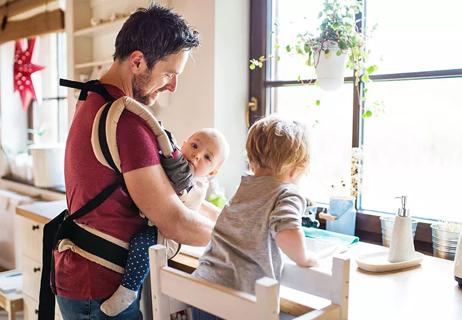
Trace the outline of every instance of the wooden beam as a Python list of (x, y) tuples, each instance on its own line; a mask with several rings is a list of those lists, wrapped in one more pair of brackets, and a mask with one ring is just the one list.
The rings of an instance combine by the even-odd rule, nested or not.
[(0, 44), (13, 40), (35, 36), (48, 33), (64, 31), (64, 13), (61, 9), (57, 9), (49, 12), (44, 12), (23, 20), (12, 21), (8, 21), (4, 31), (0, 31)]
[(8, 2), (0, 7), (0, 17), (7, 15), (10, 17), (26, 12), (35, 8), (49, 4), (55, 1), (53, 0), (17, 0), (13, 1), (9, 0)]

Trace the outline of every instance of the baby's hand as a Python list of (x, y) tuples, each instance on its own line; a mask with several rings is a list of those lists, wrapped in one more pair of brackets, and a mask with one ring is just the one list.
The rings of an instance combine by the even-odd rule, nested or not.
[(177, 194), (181, 194), (185, 190), (190, 190), (193, 185), (193, 174), (190, 167), (188, 163), (181, 153), (177, 152), (177, 157), (165, 157), (161, 154), (160, 157), (161, 163), (164, 170), (171, 182), (174, 189)]

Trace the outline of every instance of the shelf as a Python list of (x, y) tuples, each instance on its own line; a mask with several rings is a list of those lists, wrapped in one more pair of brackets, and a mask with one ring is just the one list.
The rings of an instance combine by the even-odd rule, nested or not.
[(77, 64), (73, 67), (76, 69), (81, 69), (98, 66), (102, 66), (110, 64), (114, 61), (112, 59), (110, 60), (94, 61), (86, 63)]
[(76, 37), (81, 36), (90, 36), (99, 35), (107, 33), (119, 31), (120, 27), (122, 26), (126, 19), (126, 17), (124, 18), (118, 19), (111, 22), (103, 23), (93, 27), (83, 28), (85, 29), (76, 30), (73, 35)]
[(32, 197), (38, 198), (47, 201), (60, 200), (65, 199), (65, 191), (64, 186), (60, 187), (52, 188), (42, 188), (34, 186), (31, 182), (11, 177), (2, 177), (0, 180), (0, 188), (13, 191), (22, 194)]

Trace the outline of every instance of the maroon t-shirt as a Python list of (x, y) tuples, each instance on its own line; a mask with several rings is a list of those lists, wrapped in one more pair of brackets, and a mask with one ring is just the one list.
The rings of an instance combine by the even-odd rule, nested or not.
[[(105, 102), (101, 96), (95, 93), (89, 93), (87, 99), (78, 105), (67, 139), (65, 155), (65, 177), (67, 201), (69, 212), (73, 213), (94, 197), (102, 190), (116, 180), (116, 175), (114, 171), (100, 164), (94, 155), (91, 144), (91, 132), (94, 118), (98, 110)], [(121, 275), (86, 259), (66, 249), (63, 253), (55, 253), (56, 286), (58, 295), (73, 299), (96, 299), (109, 297), (116, 289), (121, 282)], [(136, 169), (160, 164), (157, 144), (154, 135), (145, 122), (131, 112), (123, 111), (117, 126), (117, 141), (123, 173)], [(76, 222), (84, 224), (127, 242), (134, 236), (145, 223), (139, 214), (130, 197), (120, 186), (116, 191), (97, 208)], [(107, 85), (106, 88), (114, 98), (122, 97), (124, 93), (114, 86)]]

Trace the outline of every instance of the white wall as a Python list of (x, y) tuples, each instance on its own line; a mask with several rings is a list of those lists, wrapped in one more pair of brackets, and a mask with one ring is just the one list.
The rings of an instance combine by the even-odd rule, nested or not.
[(244, 116), (248, 95), (248, 84), (249, 0), (170, 0), (169, 5), (186, 18), (188, 22), (200, 32), (201, 46), (193, 52), (193, 56), (180, 77), (177, 92), (168, 98), (169, 104), (160, 101), (160, 107), (156, 113), (165, 124), (175, 135), (180, 143), (194, 131), (203, 127), (215, 127), (223, 132), (230, 143), (231, 155), (223, 167), (218, 177), (220, 184), (224, 186), (228, 197), (232, 195), (239, 183), (241, 174), (245, 168), (244, 153), (244, 145), (246, 134)]

